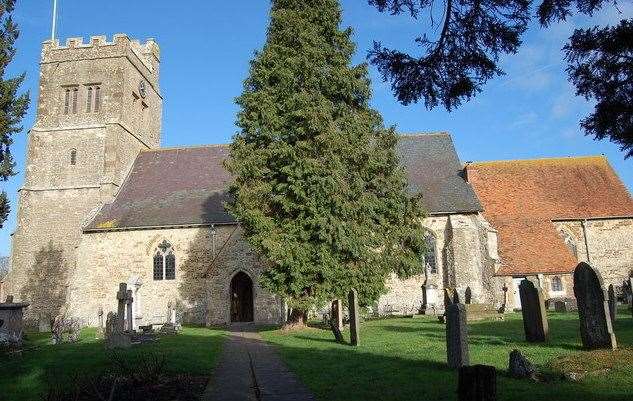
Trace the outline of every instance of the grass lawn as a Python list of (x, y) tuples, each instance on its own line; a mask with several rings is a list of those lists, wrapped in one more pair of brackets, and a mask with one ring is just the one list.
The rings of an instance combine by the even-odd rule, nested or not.
[[(287, 364), (321, 400), (367, 401), (372, 400), (456, 400), (457, 372), (446, 368), (445, 327), (433, 318), (412, 319), (395, 318), (361, 323), (360, 346), (356, 348), (335, 343), (331, 332), (314, 328), (291, 332), (268, 330), (261, 332), (265, 339), (276, 345)], [(498, 400), (548, 400), (599, 401), (632, 400), (633, 394), (633, 321), (630, 312), (622, 309), (614, 326), (621, 350), (617, 354), (581, 351), (577, 315), (573, 313), (553, 313), (549, 314), (550, 342), (538, 345), (526, 343), (523, 338), (521, 314), (506, 315), (506, 321), (482, 321), (469, 324), (470, 363), (494, 365), (498, 370)], [(564, 367), (590, 366), (597, 368), (604, 366), (611, 367), (606, 373), (590, 375), (580, 382), (571, 382), (560, 379), (560, 373), (549, 377), (553, 380), (543, 383), (513, 379), (506, 376), (509, 352), (515, 348), (520, 350), (541, 370), (552, 373), (556, 370), (551, 366)]]
[[(79, 375), (96, 375), (108, 365), (109, 353), (104, 349), (103, 340), (95, 340), (96, 329), (86, 329), (82, 331), (80, 342), (73, 344), (50, 345), (50, 334), (29, 333), (23, 354), (0, 355), (0, 401), (12, 401), (23, 400), (28, 401), (39, 400), (42, 394), (46, 392), (48, 380), (57, 380), (67, 383)], [(160, 337), (159, 342), (137, 345), (128, 350), (118, 351), (127, 358), (133, 359), (147, 354), (166, 355), (166, 372), (176, 374), (185, 373), (193, 375), (206, 376), (210, 375), (214, 367), (225, 336), (223, 331), (205, 328), (189, 328), (185, 327), (179, 335)]]

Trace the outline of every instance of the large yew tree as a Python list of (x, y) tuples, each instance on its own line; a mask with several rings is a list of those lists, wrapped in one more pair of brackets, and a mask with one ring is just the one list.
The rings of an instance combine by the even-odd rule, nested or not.
[[(22, 130), (20, 123), (26, 112), (29, 104), (29, 93), (18, 94), (19, 88), (25, 78), (25, 73), (11, 78), (5, 77), (7, 66), (12, 60), (16, 52), (15, 45), (19, 32), (17, 25), (13, 21), (11, 15), (14, 9), (15, 0), (0, 0), (0, 181), (7, 181), (9, 177), (15, 175), (15, 163), (10, 150), (13, 140), (13, 135)], [(0, 191), (0, 229), (6, 219), (10, 210), (9, 202), (5, 191)]]
[(419, 221), (422, 215), (418, 197), (407, 196), (404, 170), (400, 167), (395, 151), (397, 136), (393, 129), (385, 129), (380, 115), (369, 106), (371, 91), (366, 64), (350, 65), (355, 48), (351, 29), (340, 30), (341, 10), (337, 0), (273, 0), (270, 23), (264, 48), (255, 54), (242, 94), (237, 100), (240, 110), (236, 121), (240, 130), (235, 136), (226, 165), (235, 178), (231, 191), (233, 198), (228, 207), (241, 224), (246, 238), (267, 265), (261, 281), (263, 286), (286, 299), (293, 311), (290, 319), (294, 323), (303, 320), (308, 309), (334, 298), (343, 297), (350, 288), (356, 288), (364, 305), (375, 301), (384, 290), (385, 280), (393, 270), (402, 278), (420, 272), (422, 268), (423, 237)]

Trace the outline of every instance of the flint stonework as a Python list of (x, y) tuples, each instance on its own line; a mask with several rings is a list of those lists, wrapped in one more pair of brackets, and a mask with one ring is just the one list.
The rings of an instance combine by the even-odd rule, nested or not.
[(548, 338), (548, 327), (547, 314), (543, 292), (539, 285), (527, 279), (525, 279), (520, 282), (519, 288), (522, 311), (523, 323), (526, 341), (531, 342), (545, 342)]
[(574, 274), (574, 293), (577, 299), (580, 324), (580, 330), (583, 347), (587, 349), (593, 349), (606, 348), (617, 349), (617, 344), (616, 337), (614, 333), (609, 311), (608, 298), (607, 292), (604, 287), (602, 278), (599, 272), (586, 263), (582, 262), (577, 265)]
[(469, 365), (469, 351), (468, 344), (467, 321), (466, 310), (463, 304), (457, 303), (448, 305), (446, 312), (446, 332), (447, 354), (447, 363), (450, 368), (457, 368)]
[(359, 315), (358, 296), (356, 290), (352, 289), (348, 295), (349, 308), (350, 330), (350, 341), (351, 345), (355, 346), (359, 346)]

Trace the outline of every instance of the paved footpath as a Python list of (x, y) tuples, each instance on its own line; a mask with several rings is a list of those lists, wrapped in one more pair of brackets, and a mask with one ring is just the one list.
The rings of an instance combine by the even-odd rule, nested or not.
[(203, 401), (316, 401), (315, 397), (299, 379), (285, 365), (272, 345), (266, 343), (256, 331), (252, 325), (240, 325), (231, 327), (230, 337), (225, 344), (218, 364), (202, 398)]

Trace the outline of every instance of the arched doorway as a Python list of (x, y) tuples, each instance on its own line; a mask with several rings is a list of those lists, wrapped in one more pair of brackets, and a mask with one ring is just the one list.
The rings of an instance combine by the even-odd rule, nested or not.
[(254, 313), (253, 312), (253, 283), (250, 277), (243, 272), (240, 272), (235, 275), (231, 281), (230, 291), (231, 303), (231, 322), (252, 322)]

